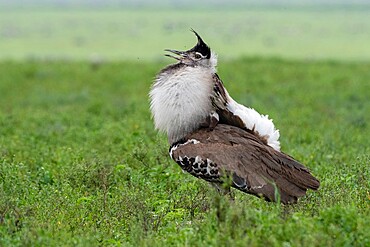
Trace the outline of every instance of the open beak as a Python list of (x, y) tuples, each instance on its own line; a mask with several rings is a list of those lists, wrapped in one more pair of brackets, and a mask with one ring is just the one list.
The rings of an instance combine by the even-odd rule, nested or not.
[(183, 57), (184, 58), (188, 57), (187, 53), (183, 51), (172, 50), (170, 49), (165, 49), (166, 52), (170, 52), (179, 56), (175, 56), (171, 54), (166, 54), (164, 55), (175, 59), (180, 61)]

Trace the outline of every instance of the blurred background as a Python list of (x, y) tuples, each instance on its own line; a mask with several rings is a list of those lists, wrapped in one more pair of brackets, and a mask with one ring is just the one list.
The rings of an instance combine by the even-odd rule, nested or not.
[(0, 60), (48, 59), (77, 60), (164, 60), (163, 53), (164, 48), (180, 49), (189, 49), (195, 44), (196, 39), (189, 29), (193, 27), (219, 55), (220, 59), (232, 59), (242, 56), (278, 57), (292, 59), (314, 60), (318, 59), (364, 61), (370, 60), (370, 1), (366, 0), (351, 1), (343, 0), (309, 0), (295, 1), (281, 0), (259, 1), (227, 0), (202, 1), (196, 0), (159, 1), (149, 0), (27, 0), (0, 0)]

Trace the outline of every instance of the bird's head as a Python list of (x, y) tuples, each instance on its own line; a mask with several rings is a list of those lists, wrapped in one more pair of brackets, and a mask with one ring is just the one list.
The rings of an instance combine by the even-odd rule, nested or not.
[(166, 56), (173, 58), (186, 65), (192, 66), (196, 66), (215, 67), (217, 63), (217, 55), (211, 51), (209, 47), (202, 39), (199, 35), (197, 35), (199, 34), (192, 29), (191, 30), (196, 36), (198, 40), (197, 44), (192, 48), (190, 50), (184, 51), (180, 51), (169, 49), (164, 50), (172, 53), (176, 55), (169, 54), (166, 54)]

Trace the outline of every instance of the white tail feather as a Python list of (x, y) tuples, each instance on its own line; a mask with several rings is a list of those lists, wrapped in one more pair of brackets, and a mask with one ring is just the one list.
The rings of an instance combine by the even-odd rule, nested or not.
[(268, 115), (262, 115), (252, 108), (245, 107), (245, 106), (240, 104), (235, 101), (227, 94), (228, 98), (228, 102), (227, 106), (228, 110), (239, 117), (244, 123), (246, 128), (258, 132), (258, 134), (266, 138), (268, 145), (272, 147), (276, 150), (280, 151), (280, 144), (279, 139), (280, 135), (278, 130), (275, 127), (272, 120), (268, 118)]

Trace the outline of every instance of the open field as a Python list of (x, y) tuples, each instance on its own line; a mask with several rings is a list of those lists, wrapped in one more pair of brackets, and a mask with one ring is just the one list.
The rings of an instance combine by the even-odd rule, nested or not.
[(213, 8), (200, 10), (188, 9), (140, 9), (110, 8), (102, 9), (76, 8), (42, 9), (38, 8), (0, 9), (0, 59), (48, 58), (57, 59), (72, 59), (85, 60), (92, 59), (115, 60), (156, 60), (163, 59), (162, 54), (164, 48), (185, 49), (194, 46), (195, 38), (188, 30), (192, 28), (198, 31), (209, 45), (224, 59), (233, 59), (242, 55), (304, 59), (327, 59), (360, 61), (370, 61), (370, 23), (369, 18), (370, 6), (361, 8), (298, 8), (261, 8), (217, 9)]
[[(181, 172), (179, 167), (168, 158), (166, 137), (154, 131), (149, 112), (147, 95), (151, 80), (164, 63), (136, 62), (112, 62), (99, 65), (86, 62), (0, 62), (0, 246), (230, 246), (370, 246), (370, 240), (370, 113), (370, 63), (310, 61), (305, 62), (255, 58), (241, 59), (219, 63), (219, 73), (232, 95), (240, 102), (270, 115), (281, 132), (282, 149), (307, 165), (321, 181), (319, 192), (311, 192), (296, 205), (280, 206), (237, 192), (235, 202), (220, 196), (207, 184)], [(173, 45), (169, 38), (165, 45)], [(187, 37), (191, 45), (192, 37)]]

